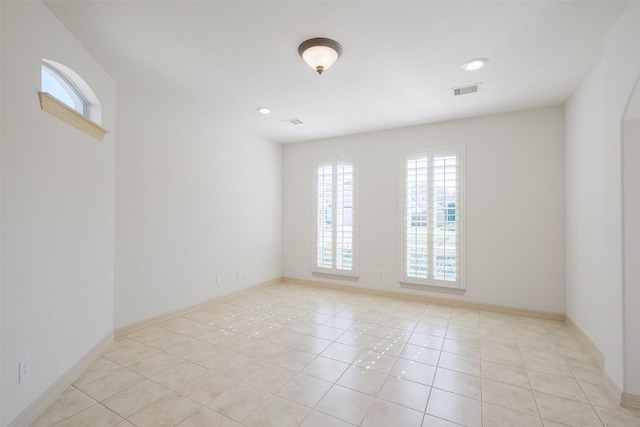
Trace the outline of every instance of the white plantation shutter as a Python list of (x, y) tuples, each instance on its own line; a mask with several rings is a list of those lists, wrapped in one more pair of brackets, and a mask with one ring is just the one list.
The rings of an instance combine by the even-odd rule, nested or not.
[(418, 284), (462, 288), (462, 216), (462, 172), (461, 155), (457, 150), (449, 149), (432, 149), (406, 157), (404, 178), (403, 257), (403, 281)]
[(355, 275), (355, 262), (354, 258), (355, 240), (355, 160), (342, 157), (337, 157), (317, 165), (316, 176), (316, 193), (315, 250), (315, 260), (314, 271), (345, 275)]

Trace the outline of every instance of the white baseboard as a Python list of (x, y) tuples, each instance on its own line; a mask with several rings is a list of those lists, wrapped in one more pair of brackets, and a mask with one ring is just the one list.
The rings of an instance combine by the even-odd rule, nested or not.
[(206, 307), (206, 306), (224, 301), (255, 290), (260, 288), (283, 282), (282, 276), (274, 279), (254, 285), (240, 291), (228, 294), (200, 303), (174, 311), (157, 316), (115, 329), (114, 334), (116, 338), (163, 322)]
[(637, 395), (623, 392), (621, 395), (621, 406), (636, 412), (640, 413), (640, 395)]
[(17, 417), (9, 423), (7, 427), (22, 427), (27, 426), (34, 422), (51, 403), (56, 399), (103, 353), (114, 341), (114, 334), (111, 332), (106, 336), (76, 363)]
[(395, 298), (409, 299), (423, 302), (448, 305), (472, 309), (515, 315), (539, 318), (549, 320), (564, 321), (566, 316), (562, 313), (558, 313), (525, 309), (481, 303), (450, 298), (438, 297), (395, 291), (391, 291), (377, 290), (350, 285), (338, 284), (321, 281), (284, 277), (282, 280), (287, 283), (298, 284), (332, 289), (345, 291), (362, 293)]
[(600, 350), (582, 330), (575, 323), (567, 314), (566, 318), (566, 322), (573, 330), (576, 334), (580, 342), (585, 348), (592, 356), (600, 368), (604, 370), (604, 354)]

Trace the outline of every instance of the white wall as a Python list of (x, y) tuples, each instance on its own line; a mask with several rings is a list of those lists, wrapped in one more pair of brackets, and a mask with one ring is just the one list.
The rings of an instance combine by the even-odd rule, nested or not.
[[(240, 290), (281, 276), (282, 256), (281, 202), (282, 186), (282, 146), (251, 136), (240, 129), (222, 126), (203, 112), (168, 103), (126, 86), (118, 86), (118, 124), (119, 128), (116, 167), (116, 327), (120, 327)], [(222, 284), (216, 284), (216, 275), (222, 275)], [(236, 270), (242, 270), (242, 277), (237, 279)]]
[[(284, 146), (284, 276), (302, 279), (315, 280), (311, 273), (313, 176), (315, 162), (327, 156), (343, 153), (354, 155), (359, 159), (360, 280), (356, 283), (346, 282), (341, 283), (379, 290), (410, 292), (498, 305), (563, 313), (565, 308), (564, 265), (564, 132), (562, 107), (555, 107), (351, 136)], [(449, 144), (466, 147), (466, 292), (461, 296), (400, 288), (398, 281), (400, 252), (400, 193), (403, 155), (427, 144)], [(378, 279), (378, 270), (385, 270), (385, 279)]]
[[(115, 83), (40, 2), (2, 2), (2, 98), (1, 160), (2, 276), (2, 414), (1, 425), (7, 425), (113, 330), (114, 147), (115, 135)], [(37, 93), (40, 88), (41, 61), (44, 57), (66, 65), (78, 73), (92, 87), (102, 104), (103, 126), (110, 131), (103, 143), (40, 110)], [(18, 384), (18, 363), (28, 357), (31, 363), (31, 375), (24, 383)]]
[(622, 243), (621, 152), (621, 127), (624, 111), (640, 71), (640, 2), (631, 2), (605, 39), (601, 60), (570, 99), (565, 108), (566, 124), (566, 199), (567, 229), (567, 314), (605, 355), (605, 372), (623, 390)]

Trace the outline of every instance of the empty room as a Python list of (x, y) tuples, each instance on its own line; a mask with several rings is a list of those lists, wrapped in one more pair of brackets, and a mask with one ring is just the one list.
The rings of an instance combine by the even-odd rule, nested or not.
[(640, 426), (640, 169), (640, 1), (515, 1), (190, 1), (0, 0), (0, 427), (52, 426), (399, 427), (570, 427)]

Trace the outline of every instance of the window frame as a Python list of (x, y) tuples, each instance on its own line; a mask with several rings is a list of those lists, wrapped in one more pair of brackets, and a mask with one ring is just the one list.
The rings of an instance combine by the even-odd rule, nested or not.
[[(311, 271), (313, 275), (317, 276), (351, 280), (357, 280), (359, 276), (358, 263), (358, 252), (359, 248), (358, 241), (358, 174), (359, 168), (358, 161), (354, 156), (346, 155), (338, 155), (322, 159), (314, 164), (313, 192), (312, 255), (312, 266)], [(336, 177), (337, 175), (337, 166), (340, 162), (346, 162), (350, 163), (353, 169), (352, 176), (352, 194), (351, 207), (352, 213), (351, 218), (352, 222), (351, 229), (352, 236), (351, 243), (351, 270), (337, 268), (336, 264), (337, 242), (337, 229), (333, 226), (332, 231), (332, 268), (318, 266), (318, 230), (319, 212), (318, 201), (319, 169), (324, 165), (331, 164), (332, 170), (332, 201), (337, 197)], [(332, 223), (336, 223), (337, 213), (336, 209), (332, 209)]]
[[(49, 95), (68, 107), (81, 114), (88, 119), (90, 119), (91, 111), (91, 104), (85, 95), (72, 80), (65, 73), (61, 71), (49, 62), (42, 60), (42, 69), (46, 69), (52, 73), (78, 97), (82, 106), (82, 112), (81, 112), (57, 97), (49, 93)], [(43, 87), (42, 92), (48, 93)]]
[[(400, 183), (401, 192), (400, 197), (400, 280), (401, 285), (413, 288), (451, 292), (462, 292), (466, 289), (465, 270), (465, 152), (464, 147), (441, 145), (432, 145), (404, 154), (402, 161)], [(451, 281), (433, 278), (433, 259), (428, 253), (427, 278), (409, 276), (407, 261), (407, 250), (408, 237), (407, 230), (409, 214), (407, 207), (408, 177), (408, 162), (421, 156), (426, 156), (428, 165), (427, 198), (426, 214), (420, 216), (420, 221), (426, 220), (428, 227), (439, 220), (434, 215), (434, 188), (431, 182), (433, 178), (433, 165), (435, 157), (443, 155), (454, 155), (456, 159), (456, 192), (455, 205), (457, 227), (456, 232), (456, 279)], [(427, 243), (432, 249), (434, 240), (433, 233), (428, 233), (427, 238)], [(448, 217), (450, 213), (448, 206), (444, 215)]]

